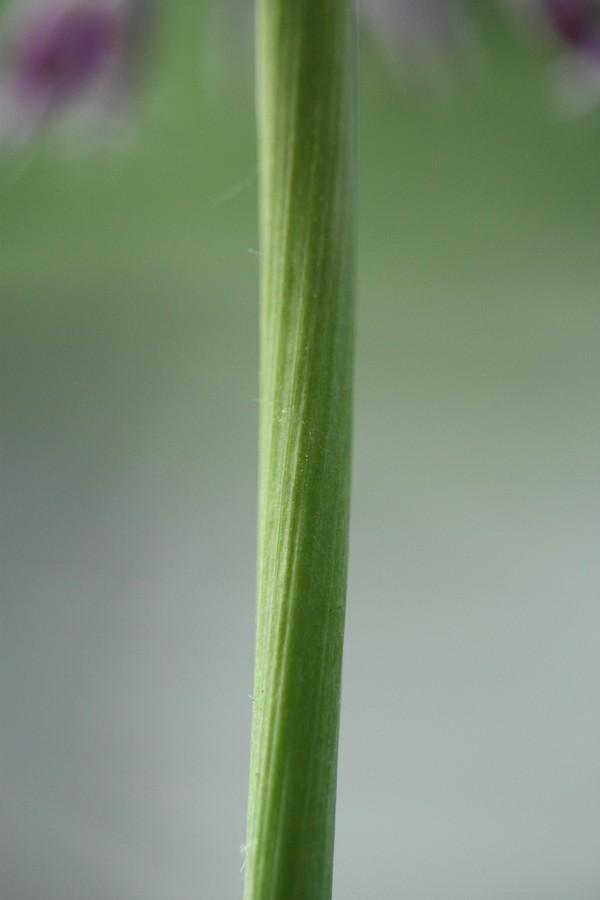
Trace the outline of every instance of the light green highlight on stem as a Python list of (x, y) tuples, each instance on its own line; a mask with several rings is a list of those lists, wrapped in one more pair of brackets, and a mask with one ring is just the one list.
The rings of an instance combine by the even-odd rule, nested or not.
[(353, 4), (347, 0), (258, 0), (258, 104), (261, 181), (261, 306), (259, 568), (256, 660), (244, 900), (326, 900), (331, 894), (341, 670), (346, 584), (349, 504), (355, 258), (354, 231), (355, 30)]

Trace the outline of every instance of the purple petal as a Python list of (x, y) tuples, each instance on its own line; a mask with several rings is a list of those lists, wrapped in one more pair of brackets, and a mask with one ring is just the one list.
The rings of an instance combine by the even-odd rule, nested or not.
[(55, 92), (62, 95), (68, 95), (85, 89), (92, 79), (109, 64), (118, 42), (119, 21), (107, 10), (81, 7), (57, 14), (50, 10), (39, 18), (25, 36), (15, 60), (15, 81), (24, 92)]
[(108, 112), (114, 119), (114, 111), (122, 109), (130, 97), (151, 32), (151, 0), (47, 0), (42, 4), (34, 0), (13, 0), (5, 36), (8, 53), (0, 85), (0, 138), (20, 145), (36, 134), (41, 128), (72, 114), (88, 113), (99, 120)]
[(542, 0), (542, 9), (548, 22), (559, 38), (576, 51), (600, 55), (600, 9), (597, 2), (593, 0)]

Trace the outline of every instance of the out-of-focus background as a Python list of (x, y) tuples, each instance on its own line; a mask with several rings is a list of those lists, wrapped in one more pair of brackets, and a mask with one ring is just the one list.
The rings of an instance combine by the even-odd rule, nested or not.
[[(476, 21), (469, 56), (444, 83), (403, 77), (373, 31), (362, 35), (360, 100), (360, 258), (354, 492), (340, 759), (334, 898), (347, 900), (596, 900), (600, 893), (600, 720), (600, 553), (600, 111), (571, 116), (556, 100), (554, 56), (489, 4), (471, 4)], [(251, 16), (230, 5), (176, 0), (161, 8), (147, 87), (134, 121), (108, 146), (81, 146), (51, 134), (6, 157), (0, 177), (2, 212), (2, 544), (0, 764), (2, 782), (1, 895), (6, 900), (228, 900), (241, 896), (253, 662), (257, 381), (257, 227)]]

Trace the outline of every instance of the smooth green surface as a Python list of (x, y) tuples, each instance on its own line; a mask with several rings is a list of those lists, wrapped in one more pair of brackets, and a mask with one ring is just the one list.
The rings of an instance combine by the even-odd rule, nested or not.
[(261, 241), (262, 253), (259, 568), (256, 663), (245, 885), (245, 900), (325, 900), (331, 895), (341, 668), (346, 585), (349, 500), (354, 298), (354, 212), (355, 44), (351, 5), (345, 0), (288, 2), (265, 0), (259, 6), (259, 141), (261, 180)]

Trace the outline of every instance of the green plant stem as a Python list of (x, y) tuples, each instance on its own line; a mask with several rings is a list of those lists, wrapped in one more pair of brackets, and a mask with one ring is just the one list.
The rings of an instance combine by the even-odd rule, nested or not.
[(262, 264), (261, 279), (260, 461), (257, 636), (244, 900), (327, 900), (331, 895), (341, 669), (346, 585), (349, 501), (355, 257), (354, 236), (355, 25), (352, 0), (258, 0), (258, 101), (261, 184), (260, 206)]

